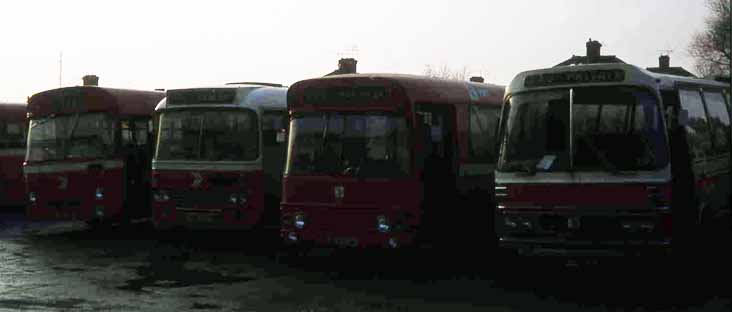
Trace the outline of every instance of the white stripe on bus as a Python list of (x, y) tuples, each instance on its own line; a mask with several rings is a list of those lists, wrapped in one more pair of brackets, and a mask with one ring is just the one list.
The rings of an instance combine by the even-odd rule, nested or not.
[(39, 164), (32, 164), (24, 166), (24, 173), (27, 174), (52, 173), (72, 171), (86, 171), (90, 165), (101, 165), (102, 169), (116, 169), (123, 168), (124, 164), (123, 160), (100, 160), (96, 161), (76, 162), (71, 163), (69, 162), (59, 162)]
[(522, 172), (507, 172), (495, 171), (495, 181), (497, 185), (508, 184), (581, 184), (585, 183), (600, 184), (641, 183), (667, 183), (671, 181), (671, 175), (670, 164), (664, 168), (657, 171), (639, 171), (631, 173), (617, 175), (607, 172), (538, 172), (534, 175), (528, 175)]
[(215, 161), (152, 161), (152, 170), (179, 170), (183, 171), (187, 170), (196, 171), (251, 171), (262, 170), (262, 165), (260, 161), (247, 162)]
[(0, 157), (5, 156), (17, 156), (24, 157), (26, 152), (27, 151), (23, 148), (18, 148), (20, 149), (0, 149)]

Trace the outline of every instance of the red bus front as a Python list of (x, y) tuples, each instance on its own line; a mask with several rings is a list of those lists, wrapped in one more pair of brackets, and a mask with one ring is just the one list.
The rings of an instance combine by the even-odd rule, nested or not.
[(149, 140), (149, 122), (154, 103), (162, 95), (154, 92), (86, 87), (72, 87), (47, 91), (35, 95), (29, 100), (28, 109), (29, 117), (28, 146), (24, 167), (29, 203), (26, 212), (31, 219), (45, 219), (95, 221), (115, 221), (143, 217), (149, 214), (146, 201), (148, 185), (145, 173), (148, 167), (146, 145)]
[(286, 242), (298, 244), (357, 247), (396, 247), (413, 243), (420, 218), (422, 189), (413, 169), (410, 110), (407, 99), (401, 89), (383, 81), (356, 78), (325, 82), (330, 85), (305, 87), (292, 86), (288, 95), (291, 117), (288, 156), (283, 180), (282, 221), (281, 236)]
[(0, 207), (21, 206), (26, 203), (25, 186), (23, 181), (22, 164), (25, 156), (26, 136), (27, 126), (25, 122), (26, 110), (25, 105), (21, 104), (12, 104), (0, 103)]
[(259, 224), (265, 210), (265, 178), (262, 163), (258, 113), (251, 108), (231, 107), (170, 108), (160, 112), (158, 138), (153, 166), (153, 219), (157, 228), (176, 227), (230, 229), (247, 229)]
[(501, 154), (496, 175), (497, 218), (496, 223), (500, 244), (526, 254), (543, 255), (621, 255), (648, 252), (666, 253), (671, 246), (671, 172), (666, 134), (658, 97), (649, 89), (627, 86), (584, 86), (525, 92), (512, 95), (506, 104)]
[(29, 199), (28, 216), (33, 219), (73, 219), (87, 221), (98, 218), (110, 218), (115, 219), (121, 217), (124, 187), (124, 160), (115, 157), (114, 150), (115, 124), (111, 115), (106, 112), (85, 112), (76, 114), (31, 118), (29, 129), (29, 145), (24, 168)]

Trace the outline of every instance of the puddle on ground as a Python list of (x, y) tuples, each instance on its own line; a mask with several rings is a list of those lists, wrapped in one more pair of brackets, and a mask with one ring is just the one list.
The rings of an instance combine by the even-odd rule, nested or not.
[(88, 268), (71, 267), (67, 267), (55, 266), (51, 268), (56, 271), (73, 272), (84, 272), (88, 271)]
[(81, 304), (85, 303), (86, 300), (78, 298), (71, 298), (67, 299), (62, 299), (45, 301), (34, 299), (0, 299), (0, 308), (24, 310), (29, 309), (52, 309), (79, 309)]
[(192, 306), (192, 309), (196, 310), (213, 309), (220, 309), (223, 308), (219, 305), (214, 304), (202, 303), (195, 302)]
[(148, 287), (171, 288), (176, 288), (200, 285), (221, 284), (231, 284), (251, 281), (257, 279), (252, 277), (230, 276), (223, 275), (217, 272), (201, 270), (185, 269), (182, 263), (170, 263), (163, 266), (141, 266), (136, 269), (139, 278), (131, 279), (126, 281), (125, 285), (117, 287), (117, 289), (136, 292), (147, 292), (144, 288)]

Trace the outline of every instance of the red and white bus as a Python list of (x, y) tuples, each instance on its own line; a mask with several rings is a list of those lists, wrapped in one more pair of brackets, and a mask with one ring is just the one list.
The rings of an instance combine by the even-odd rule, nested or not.
[(391, 74), (347, 74), (301, 81), (291, 86), (287, 96), (290, 119), (288, 157), (283, 179), (282, 221), (281, 237), (291, 246), (330, 246), (390, 248), (427, 245), (456, 244), (478, 237), (485, 239), (493, 236), (484, 229), (492, 230), (492, 185), (496, 151), (495, 139), (504, 87), (489, 84), (437, 79), (419, 76)]
[(149, 217), (149, 161), (151, 152), (152, 116), (155, 105), (165, 95), (161, 92), (105, 88), (96, 86), (77, 86), (49, 90), (34, 95), (29, 99), (27, 112), (29, 118), (28, 145), (24, 167), (29, 201), (27, 213), (31, 219), (81, 220), (94, 224), (103, 224), (96, 221), (126, 221), (134, 218)]
[(0, 207), (22, 206), (26, 203), (25, 186), (23, 182), (22, 165), (25, 154), (25, 148), (27, 139), (26, 134), (27, 125), (26, 120), (26, 105), (22, 103), (0, 103)]
[(260, 229), (267, 228), (276, 231), (279, 227), (279, 206), (281, 187), (281, 178), (286, 152), (285, 140), (287, 111), (286, 106), (287, 88), (277, 84), (246, 82), (214, 87), (168, 90), (166, 98), (155, 108), (158, 124), (156, 151), (153, 161), (153, 219), (157, 228)]
[(729, 233), (730, 201), (730, 135), (729, 86), (720, 82), (652, 73), (629, 64), (593, 64), (577, 66), (565, 66), (524, 72), (515, 77), (506, 92), (502, 123), (500, 156), (496, 171), (497, 225), (500, 245), (527, 255), (589, 255), (664, 254), (691, 246), (698, 233)]

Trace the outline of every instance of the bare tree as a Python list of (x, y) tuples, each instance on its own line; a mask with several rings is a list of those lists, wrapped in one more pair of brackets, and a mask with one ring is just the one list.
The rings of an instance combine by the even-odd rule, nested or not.
[(434, 78), (453, 80), (467, 80), (469, 77), (469, 72), (468, 67), (464, 66), (460, 69), (452, 69), (446, 65), (444, 65), (437, 67), (430, 65), (426, 65), (423, 75)]
[(730, 4), (729, 0), (707, 0), (707, 4), (711, 12), (710, 16), (707, 17), (705, 30), (694, 35), (694, 37), (688, 48), (688, 52), (696, 59), (695, 69), (702, 77), (709, 78), (722, 75), (725, 76), (730, 76), (730, 65), (732, 58), (731, 46), (730, 42), (732, 39), (731, 33), (730, 10)]

